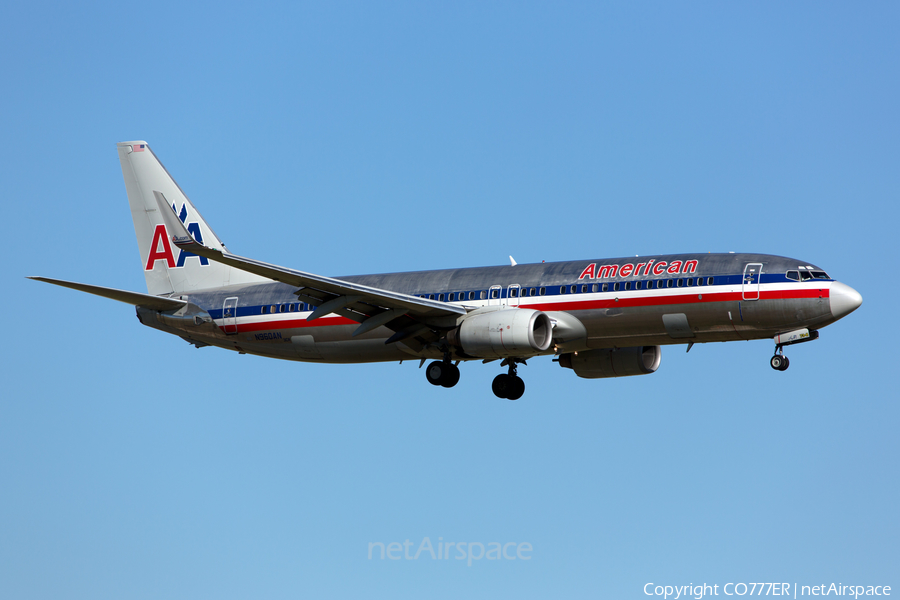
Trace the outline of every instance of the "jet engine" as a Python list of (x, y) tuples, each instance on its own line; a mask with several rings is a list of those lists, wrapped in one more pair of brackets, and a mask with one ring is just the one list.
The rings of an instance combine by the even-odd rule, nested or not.
[(552, 320), (544, 313), (538, 310), (513, 308), (473, 315), (465, 319), (460, 326), (448, 334), (448, 342), (461, 348), (466, 355), (482, 358), (498, 358), (534, 356), (547, 350), (552, 342)]
[(597, 378), (618, 377), (647, 374), (655, 372), (659, 366), (661, 358), (661, 346), (639, 346), (635, 347), (608, 349), (598, 349), (561, 355), (558, 362), (563, 367), (573, 369), (577, 376), (584, 378)]

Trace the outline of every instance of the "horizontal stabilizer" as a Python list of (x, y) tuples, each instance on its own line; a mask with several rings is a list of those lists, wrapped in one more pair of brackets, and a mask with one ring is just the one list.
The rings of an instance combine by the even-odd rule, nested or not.
[(28, 277), (28, 278), (100, 296), (128, 304), (142, 307), (152, 310), (167, 311), (180, 309), (188, 303), (183, 300), (173, 299), (111, 288), (61, 280), (39, 277)]

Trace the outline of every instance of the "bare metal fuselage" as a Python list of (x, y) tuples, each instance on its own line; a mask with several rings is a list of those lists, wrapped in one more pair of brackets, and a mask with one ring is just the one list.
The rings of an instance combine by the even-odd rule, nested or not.
[[(785, 275), (798, 269), (819, 270), (805, 262), (778, 256), (751, 254), (698, 254), (577, 261), (345, 277), (341, 280), (483, 310), (534, 309), (544, 312), (554, 321), (553, 342), (545, 354), (557, 354), (602, 348), (714, 342), (771, 338), (783, 332), (804, 328), (816, 330), (844, 316), (840, 301), (832, 302), (851, 288), (829, 278), (794, 280)], [(441, 358), (445, 354), (436, 344), (417, 344), (414, 338), (389, 344), (384, 343), (395, 332), (383, 326), (353, 338), (359, 323), (335, 314), (307, 322), (313, 307), (299, 301), (294, 286), (274, 282), (221, 288), (174, 296), (190, 302), (183, 310), (166, 312), (137, 308), (143, 324), (172, 333), (199, 345), (211, 345), (263, 356), (292, 360), (337, 363), (392, 361), (413, 358)], [(457, 349), (452, 358), (464, 360), (481, 357), (467, 356)], [(614, 277), (610, 268), (600, 274), (600, 266), (616, 266)]]

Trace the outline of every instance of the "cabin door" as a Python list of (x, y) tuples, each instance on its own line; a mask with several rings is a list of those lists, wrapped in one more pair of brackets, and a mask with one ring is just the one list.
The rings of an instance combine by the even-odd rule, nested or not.
[(743, 275), (742, 286), (742, 299), (746, 301), (754, 301), (759, 299), (760, 295), (760, 277), (763, 265), (760, 263), (748, 263), (745, 267)]
[(512, 308), (517, 308), (519, 305), (519, 299), (521, 291), (521, 286), (518, 284), (513, 284), (508, 286), (507, 291), (507, 305)]
[(502, 292), (502, 286), (496, 285), (490, 287), (488, 291), (488, 306), (497, 305), (497, 306), (501, 305), (502, 299), (501, 300)]
[(225, 299), (223, 307), (223, 329), (226, 334), (237, 334), (237, 324), (236, 320), (237, 316), (237, 309), (238, 297), (231, 297), (226, 299)]

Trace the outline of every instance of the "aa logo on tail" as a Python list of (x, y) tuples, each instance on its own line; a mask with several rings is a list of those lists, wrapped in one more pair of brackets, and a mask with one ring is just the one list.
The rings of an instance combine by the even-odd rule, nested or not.
[[(184, 267), (186, 258), (193, 257), (199, 258), (200, 265), (209, 266), (208, 258), (199, 256), (191, 252), (181, 249), (177, 261), (175, 260), (170, 243), (170, 238), (164, 224), (160, 224), (155, 227), (145, 270), (149, 271), (153, 269), (157, 260), (165, 260), (168, 268), (177, 268)], [(188, 232), (198, 243), (203, 244), (202, 233), (198, 222), (187, 222), (188, 214), (186, 202), (183, 204), (179, 213), (175, 204), (172, 205), (173, 211), (177, 212), (181, 221), (186, 224)]]

